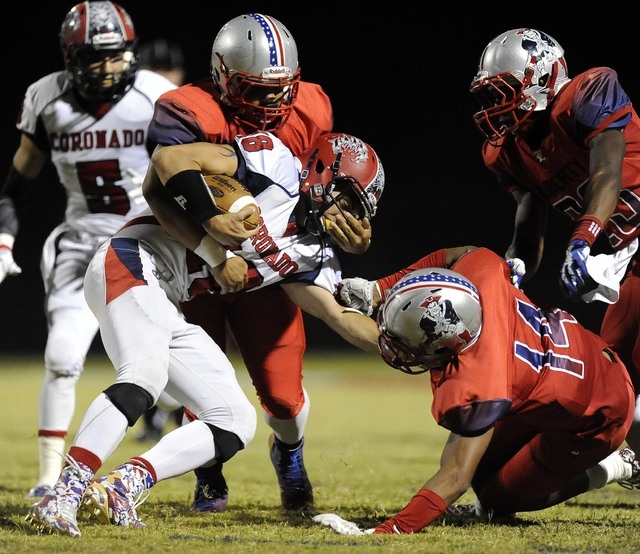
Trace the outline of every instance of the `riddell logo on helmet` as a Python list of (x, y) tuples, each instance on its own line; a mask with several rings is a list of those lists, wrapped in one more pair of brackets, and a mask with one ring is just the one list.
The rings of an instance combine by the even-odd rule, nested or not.
[(124, 45), (124, 39), (122, 34), (114, 32), (107, 33), (102, 33), (95, 35), (92, 39), (92, 44), (97, 47), (104, 46), (119, 46)]
[(272, 67), (266, 68), (263, 72), (263, 77), (274, 77), (287, 76), (291, 76), (292, 73), (289, 67), (282, 66), (280, 67)]

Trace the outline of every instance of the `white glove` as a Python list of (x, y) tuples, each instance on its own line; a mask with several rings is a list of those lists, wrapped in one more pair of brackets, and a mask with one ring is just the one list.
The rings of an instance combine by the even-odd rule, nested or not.
[(341, 304), (349, 308), (355, 309), (367, 316), (371, 316), (373, 312), (373, 295), (374, 287), (378, 288), (377, 281), (369, 281), (365, 279), (356, 277), (341, 280), (338, 285), (337, 291), (337, 295)]
[(0, 283), (4, 280), (7, 275), (17, 275), (23, 271), (15, 262), (13, 257), (12, 250), (15, 238), (11, 235), (7, 233), (0, 233)]
[(354, 522), (347, 521), (336, 514), (328, 513), (316, 515), (312, 519), (313, 521), (332, 528), (336, 532), (343, 535), (358, 535), (373, 534), (375, 530), (374, 528), (365, 530), (361, 530)]
[(506, 260), (510, 268), (511, 274), (511, 282), (516, 288), (520, 288), (521, 283), (524, 276), (526, 272), (526, 269), (524, 261), (518, 258), (510, 258)]

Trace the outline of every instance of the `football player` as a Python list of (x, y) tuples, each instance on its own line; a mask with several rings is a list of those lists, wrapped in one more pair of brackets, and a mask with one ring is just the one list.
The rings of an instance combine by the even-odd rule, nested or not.
[(154, 71), (163, 75), (173, 83), (178, 86), (184, 84), (186, 75), (185, 61), (183, 49), (179, 44), (163, 38), (158, 38), (142, 43), (139, 48), (140, 68)]
[[(513, 195), (517, 205), (513, 238), (506, 255), (524, 260), (526, 270), (524, 282), (533, 277), (542, 259), (548, 210), (555, 208), (573, 220), (575, 225), (567, 245), (565, 261), (560, 271), (560, 285), (570, 298), (587, 302), (601, 301), (609, 304), (602, 322), (600, 334), (618, 353), (630, 372), (636, 391), (640, 394), (640, 267), (638, 263), (638, 237), (640, 233), (640, 120), (615, 71), (607, 67), (596, 67), (570, 78), (563, 49), (555, 39), (542, 31), (524, 28), (507, 31), (491, 40), (484, 51), (470, 89), (482, 106), (473, 118), (486, 140), (482, 148), (485, 164), (496, 176), (500, 185)], [(627, 441), (634, 451), (640, 450), (640, 408)]]
[(162, 76), (147, 70), (138, 70), (136, 35), (129, 14), (118, 4), (108, 1), (78, 3), (65, 16), (59, 35), (65, 69), (45, 76), (27, 88), (17, 126), (22, 136), (0, 196), (0, 283), (8, 275), (17, 275), (22, 271), (13, 259), (12, 249), (19, 227), (16, 212), (26, 200), (31, 184), (39, 175), (47, 159), (51, 159), (67, 196), (65, 220), (51, 232), (43, 247), (41, 267), (45, 290), (45, 305), (48, 333), (44, 357), (45, 373), (39, 399), (38, 424), (39, 478), (26, 497), (38, 498), (50, 492), (62, 467), (65, 440), (75, 407), (75, 387), (84, 367), (85, 358), (98, 329), (98, 323), (84, 300), (82, 281), (88, 264), (99, 245), (117, 230), (127, 219), (140, 213), (147, 206), (141, 191), (141, 183), (149, 162), (147, 129), (152, 116), (153, 104), (160, 94), (176, 87)]
[[(516, 512), (540, 510), (612, 481), (640, 481), (640, 467), (628, 449), (617, 451), (632, 423), (635, 397), (632, 384), (625, 366), (602, 338), (581, 326), (571, 314), (559, 309), (541, 309), (511, 282), (511, 272), (507, 262), (486, 248), (465, 247), (437, 250), (404, 270), (376, 281), (382, 302), (377, 313), (380, 353), (388, 365), (412, 375), (429, 372), (433, 396), (431, 410), (437, 424), (451, 431), (440, 459), (440, 466), (400, 512), (366, 531), (334, 514), (320, 514), (313, 519), (345, 535), (416, 533), (443, 515), (461, 513), (448, 508), (471, 486), (478, 499), (465, 513), (489, 520), (512, 517)], [(434, 302), (441, 306), (439, 319), (450, 323), (434, 328), (429, 307)]]
[[(305, 310), (320, 318), (355, 345), (377, 354), (376, 327), (372, 319), (339, 306), (332, 294), (340, 277), (339, 264), (325, 230), (327, 220), (336, 223), (340, 217), (373, 217), (384, 186), (384, 171), (374, 151), (365, 143), (347, 134), (323, 134), (297, 162), (288, 149), (272, 134), (260, 133), (234, 139), (234, 146), (204, 143), (165, 147), (153, 153), (154, 166), (167, 187), (182, 203), (163, 193), (159, 198), (168, 200), (168, 210), (156, 209), (166, 217), (209, 214), (222, 226), (232, 230), (251, 206), (235, 214), (218, 214), (210, 197), (202, 202), (202, 171), (237, 175), (245, 184), (252, 184), (261, 210), (260, 228), (232, 252), (222, 247), (197, 224), (194, 236), (169, 234), (151, 214), (131, 221), (99, 249), (88, 268), (85, 285), (86, 299), (98, 318), (105, 347), (117, 371), (117, 379), (88, 408), (54, 492), (30, 509), (28, 519), (39, 527), (79, 537), (76, 513), (84, 494), (83, 506), (99, 521), (126, 527), (142, 527), (136, 509), (138, 496), (158, 482), (210, 463), (224, 463), (254, 436), (244, 396), (239, 393), (233, 370), (218, 346), (198, 326), (184, 322), (178, 306), (197, 294), (246, 290), (247, 295), (278, 281)], [(191, 422), (164, 436), (154, 448), (127, 461), (104, 477), (90, 482), (132, 424), (155, 402), (163, 389), (185, 406)], [(197, 172), (199, 187), (190, 187)], [(177, 239), (192, 244), (189, 251)]]
[[(267, 15), (252, 12), (233, 18), (222, 27), (213, 41), (211, 57), (211, 75), (202, 80), (187, 84), (159, 97), (149, 130), (150, 136), (160, 145), (171, 145), (197, 142), (228, 143), (237, 135), (264, 130), (273, 132), (295, 155), (299, 155), (322, 134), (330, 131), (333, 125), (332, 108), (328, 97), (319, 85), (300, 80), (297, 45), (291, 33), (281, 22)], [(303, 358), (306, 342), (301, 311), (278, 285), (259, 289), (251, 295), (229, 295), (199, 296), (182, 306), (187, 319), (202, 326), (223, 349), (228, 343), (227, 328), (231, 331), (250, 375), (263, 410), (264, 419), (273, 430), (270, 452), (280, 487), (282, 506), (288, 510), (299, 510), (313, 505), (313, 490), (304, 465), (303, 452), (305, 426), (309, 412), (309, 397), (302, 384)], [(196, 511), (222, 511), (228, 503), (228, 488), (219, 463), (211, 467), (198, 469), (192, 509)], [(371, 233), (369, 218), (360, 220), (341, 218), (329, 232), (348, 253), (362, 253), (369, 247)], [(158, 179), (152, 168), (147, 178)], [(164, 222), (171, 233), (171, 222)]]

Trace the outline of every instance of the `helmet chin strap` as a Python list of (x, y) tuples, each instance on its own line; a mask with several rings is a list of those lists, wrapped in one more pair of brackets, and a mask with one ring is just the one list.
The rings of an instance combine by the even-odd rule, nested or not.
[(301, 183), (306, 179), (309, 173), (311, 167), (312, 167), (319, 152), (319, 149), (316, 149), (311, 155), (308, 162), (306, 167), (302, 170), (300, 174), (299, 181)]

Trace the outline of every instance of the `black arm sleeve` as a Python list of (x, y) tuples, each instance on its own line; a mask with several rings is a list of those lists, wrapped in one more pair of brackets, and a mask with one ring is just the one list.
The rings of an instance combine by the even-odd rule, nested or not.
[(12, 163), (2, 189), (0, 192), (0, 233), (7, 233), (16, 236), (19, 228), (17, 213), (16, 208), (20, 209), (25, 203), (30, 189), (34, 181), (26, 178), (18, 172)]
[(170, 177), (165, 184), (166, 188), (192, 219), (200, 224), (221, 213), (217, 207), (209, 191), (201, 172), (197, 170), (184, 170)]

